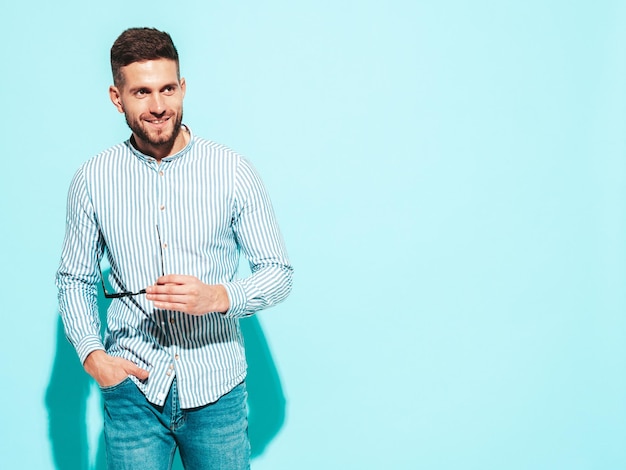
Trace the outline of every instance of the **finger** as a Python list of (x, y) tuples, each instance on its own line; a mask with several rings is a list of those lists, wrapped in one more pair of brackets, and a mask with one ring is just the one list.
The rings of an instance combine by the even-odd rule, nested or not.
[(145, 380), (148, 378), (149, 374), (149, 372), (145, 370), (138, 367), (132, 373), (134, 376), (141, 380)]
[[(178, 284), (160, 284), (156, 285), (150, 286), (145, 290), (148, 294), (161, 296), (166, 295), (182, 295), (186, 293), (186, 286)], [(150, 299), (150, 295), (148, 298)]]
[(146, 370), (139, 367), (133, 363), (129, 361), (128, 360), (128, 364), (126, 368), (126, 372), (130, 375), (132, 375), (138, 378), (138, 379), (143, 380), (147, 379), (149, 374)]
[(172, 284), (184, 284), (187, 280), (188, 276), (179, 275), (175, 274), (170, 274), (159, 277), (156, 282), (157, 285)]
[(154, 303), (155, 307), (160, 308), (167, 308), (162, 306), (165, 304), (179, 306), (186, 305), (193, 302), (193, 298), (188, 295), (180, 294), (181, 295), (171, 294), (150, 294), (146, 296), (147, 300), (148, 300)]

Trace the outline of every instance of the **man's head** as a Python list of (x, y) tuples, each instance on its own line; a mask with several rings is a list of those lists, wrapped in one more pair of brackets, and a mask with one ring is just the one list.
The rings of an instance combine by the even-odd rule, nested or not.
[(180, 132), (183, 114), (182, 105), (186, 89), (185, 79), (180, 77), (178, 55), (170, 36), (166, 33), (147, 28), (134, 28), (126, 31), (116, 40), (111, 50), (111, 61), (114, 78), (114, 84), (109, 90), (111, 100), (120, 113), (124, 114), (127, 122), (133, 133), (133, 138), (138, 149), (158, 160), (175, 153), (183, 148), (187, 141), (185, 133)]
[(132, 28), (123, 32), (114, 43), (111, 49), (110, 57), (114, 83), (118, 87), (123, 85), (124, 77), (122, 68), (135, 62), (142, 62), (150, 60), (165, 59), (173, 60), (176, 64), (178, 77), (180, 78), (178, 53), (169, 34), (152, 28)]

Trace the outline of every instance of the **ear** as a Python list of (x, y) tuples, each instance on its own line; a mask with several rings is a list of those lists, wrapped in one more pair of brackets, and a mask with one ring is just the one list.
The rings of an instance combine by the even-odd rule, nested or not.
[(119, 89), (115, 86), (111, 85), (109, 89), (109, 92), (110, 98), (115, 107), (117, 108), (120, 113), (124, 113), (124, 109), (123, 104), (121, 99), (121, 95)]
[(180, 85), (183, 97), (184, 98), (186, 91), (186, 81), (184, 77), (180, 79)]

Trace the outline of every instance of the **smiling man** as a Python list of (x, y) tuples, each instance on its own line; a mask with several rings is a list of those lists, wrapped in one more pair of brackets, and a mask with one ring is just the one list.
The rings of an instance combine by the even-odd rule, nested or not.
[[(68, 339), (74, 346), (85, 369), (100, 385), (105, 409), (104, 428), (109, 469), (170, 469), (176, 448), (186, 469), (249, 469), (245, 378), (246, 365), (239, 319), (282, 301), (291, 291), (292, 271), (270, 201), (258, 174), (246, 159), (222, 145), (197, 137), (183, 122), (183, 102), (187, 83), (180, 77), (178, 54), (169, 34), (154, 29), (133, 27), (120, 35), (110, 51), (114, 83), (109, 90), (111, 101), (124, 116), (132, 132), (128, 140), (105, 151), (80, 166), (69, 189), (65, 239), (57, 279), (60, 309)], [(97, 291), (100, 281), (111, 304), (107, 313), (108, 328), (102, 341), (98, 316)], [(109, 293), (101, 279), (100, 261), (105, 253), (110, 264)], [(252, 275), (237, 279), (240, 252), (249, 261)]]

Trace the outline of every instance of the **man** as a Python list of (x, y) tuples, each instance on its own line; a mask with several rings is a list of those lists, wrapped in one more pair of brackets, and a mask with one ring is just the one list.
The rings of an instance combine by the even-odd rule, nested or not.
[[(114, 84), (109, 91), (114, 106), (124, 115), (132, 133), (130, 140), (109, 149), (81, 165), (69, 189), (65, 239), (57, 279), (60, 308), (67, 336), (87, 371), (101, 386), (105, 410), (104, 427), (108, 465), (112, 469), (169, 469), (177, 447), (185, 469), (236, 469), (249, 467), (245, 382), (246, 364), (238, 320), (283, 300), (291, 290), (292, 271), (269, 199), (259, 177), (247, 160), (225, 147), (198, 137), (182, 122), (182, 104), (186, 89), (185, 78), (180, 78), (178, 54), (169, 34), (154, 29), (134, 28), (123, 32), (110, 49)], [(106, 250), (110, 266), (109, 282), (115, 292), (104, 292), (113, 299), (107, 314), (108, 325), (104, 343), (101, 339), (96, 297), (101, 278), (100, 261)], [(252, 274), (243, 280), (236, 277), (240, 251), (249, 260)]]

